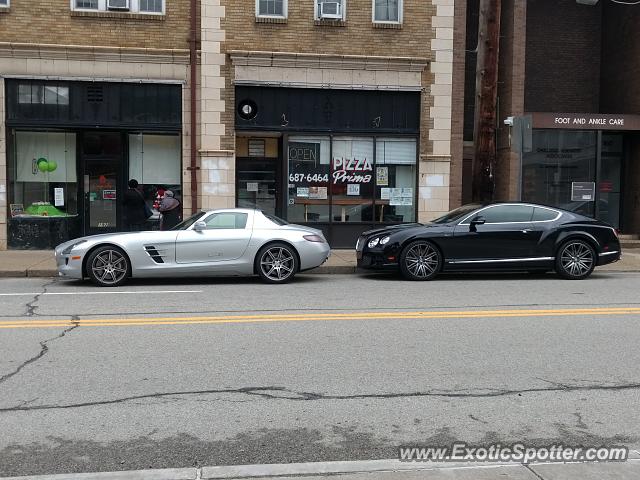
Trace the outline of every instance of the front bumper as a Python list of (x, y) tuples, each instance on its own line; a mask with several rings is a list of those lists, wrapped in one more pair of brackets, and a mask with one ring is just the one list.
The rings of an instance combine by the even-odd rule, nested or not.
[(63, 254), (61, 250), (56, 250), (55, 255), (56, 265), (59, 276), (66, 278), (79, 279), (83, 278), (82, 270), (83, 256), (75, 252), (68, 254)]
[(361, 269), (374, 270), (392, 270), (398, 268), (397, 260), (393, 261), (389, 260), (382, 252), (367, 252), (357, 251), (357, 267)]

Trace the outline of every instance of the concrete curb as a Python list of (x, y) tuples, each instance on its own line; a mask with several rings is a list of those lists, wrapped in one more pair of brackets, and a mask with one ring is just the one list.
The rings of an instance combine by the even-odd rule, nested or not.
[[(280, 478), (302, 478), (312, 476), (330, 476), (360, 474), (413, 472), (426, 471), (443, 471), (443, 478), (454, 480), (456, 470), (476, 470), (480, 478), (495, 478), (480, 474), (493, 469), (501, 469), (500, 476), (506, 480), (505, 469), (514, 471), (527, 468), (524, 464), (516, 463), (488, 462), (477, 463), (461, 462), (402, 462), (396, 459), (387, 460), (351, 461), (318, 462), (283, 464), (216, 466), (197, 468), (167, 469), (90, 473), (44, 475), (0, 478), (0, 480), (216, 480)], [(635, 467), (640, 467), (640, 460), (638, 453), (632, 450), (629, 459), (623, 464), (631, 464)], [(576, 465), (576, 463), (535, 463), (530, 465), (531, 469), (541, 465), (554, 465), (560, 468), (564, 465)], [(597, 462), (586, 462), (581, 465), (607, 465)]]

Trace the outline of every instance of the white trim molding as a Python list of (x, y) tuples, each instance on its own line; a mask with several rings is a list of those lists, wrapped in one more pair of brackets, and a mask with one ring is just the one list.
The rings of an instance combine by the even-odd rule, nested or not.
[(274, 86), (301, 88), (352, 89), (365, 90), (422, 91), (422, 73), (429, 63), (426, 58), (414, 57), (395, 57), (321, 54), (303, 54), (287, 52), (245, 51), (234, 50), (229, 52), (234, 69), (234, 84), (241, 85)]

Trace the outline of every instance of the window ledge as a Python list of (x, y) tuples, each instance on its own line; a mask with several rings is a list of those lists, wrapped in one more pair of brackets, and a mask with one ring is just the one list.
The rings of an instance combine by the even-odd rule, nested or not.
[(0, 6), (0, 14), (6, 13), (10, 13), (10, 6)]
[(110, 18), (132, 20), (157, 21), (163, 21), (166, 19), (166, 15), (162, 14), (154, 14), (138, 13), (124, 12), (102, 11), (85, 11), (71, 10), (71, 17), (105, 18)]
[(288, 19), (283, 17), (266, 17), (256, 16), (255, 18), (255, 22), (257, 23), (268, 24), (286, 24), (288, 23)]
[(378, 29), (392, 29), (401, 30), (403, 27), (401, 23), (385, 22), (373, 22), (372, 24), (373, 28)]
[(333, 27), (346, 27), (348, 23), (344, 20), (322, 19), (318, 19), (314, 20), (314, 26)]

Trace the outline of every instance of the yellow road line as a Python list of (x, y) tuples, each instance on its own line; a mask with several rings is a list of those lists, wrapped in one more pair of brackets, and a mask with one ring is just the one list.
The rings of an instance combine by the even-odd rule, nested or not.
[(70, 320), (66, 319), (48, 319), (0, 321), (0, 329), (37, 328), (66, 327), (76, 325), (85, 327), (92, 326), (130, 326), (163, 325), (215, 324), (292, 322), (311, 321), (409, 319), (424, 319), (518, 317), (571, 316), (590, 315), (594, 316), (611, 315), (631, 315), (640, 314), (640, 307), (612, 307), (607, 308), (547, 309), (440, 311), (370, 312), (334, 313), (314, 313), (243, 315), (175, 317), (106, 318)]

